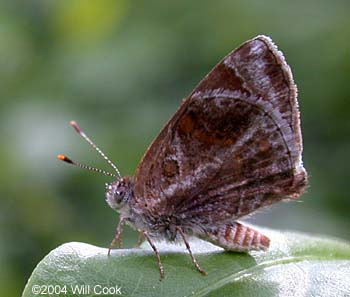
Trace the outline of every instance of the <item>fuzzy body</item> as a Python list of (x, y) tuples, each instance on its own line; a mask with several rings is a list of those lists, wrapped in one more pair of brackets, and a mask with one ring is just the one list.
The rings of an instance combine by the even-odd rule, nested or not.
[(153, 238), (164, 238), (171, 241), (178, 239), (177, 227), (181, 227), (185, 234), (197, 236), (208, 240), (229, 250), (245, 251), (253, 249), (266, 249), (269, 244), (269, 239), (256, 231), (235, 222), (240, 218), (282, 200), (296, 199), (302, 194), (307, 183), (307, 175), (302, 163), (302, 141), (296, 88), (290, 69), (283, 56), (268, 37), (259, 36), (242, 45), (223, 59), (199, 84), (185, 100), (145, 153), (136, 171), (134, 178), (126, 177), (116, 181), (107, 187), (107, 201), (111, 207), (119, 211), (122, 217), (137, 229), (147, 231)]

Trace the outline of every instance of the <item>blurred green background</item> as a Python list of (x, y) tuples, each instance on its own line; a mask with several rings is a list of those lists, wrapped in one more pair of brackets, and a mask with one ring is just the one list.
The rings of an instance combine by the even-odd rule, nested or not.
[[(51, 250), (64, 242), (79, 241), (107, 247), (114, 234), (117, 217), (104, 201), (105, 182), (111, 182), (109, 178), (68, 166), (56, 160), (57, 153), (64, 153), (80, 162), (110, 170), (103, 160), (78, 136), (68, 124), (71, 119), (77, 120), (87, 133), (119, 167), (123, 174), (133, 174), (138, 162), (148, 145), (180, 104), (180, 100), (187, 95), (211, 68), (229, 52), (243, 42), (259, 34), (270, 35), (283, 52), (292, 68), (298, 86), (304, 139), (304, 163), (310, 175), (310, 186), (307, 193), (297, 202), (278, 205), (251, 218), (250, 222), (278, 229), (288, 229), (329, 235), (349, 239), (349, 223), (350, 201), (349, 197), (350, 107), (350, 10), (349, 1), (300, 1), (263, 1), (259, 0), (231, 1), (134, 1), (120, 0), (20, 1), (0, 1), (0, 129), (1, 133), (0, 160), (0, 296), (12, 296), (19, 295), (37, 262)], [(131, 246), (137, 237), (137, 233), (127, 228), (124, 236), (127, 246)]]

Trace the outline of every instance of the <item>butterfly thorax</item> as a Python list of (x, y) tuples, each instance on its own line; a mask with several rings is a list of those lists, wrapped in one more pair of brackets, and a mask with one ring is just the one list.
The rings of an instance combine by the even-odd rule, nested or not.
[(177, 225), (175, 217), (168, 214), (159, 215), (145, 214), (145, 209), (139, 209), (134, 202), (134, 177), (126, 177), (120, 178), (111, 183), (106, 185), (106, 201), (111, 208), (120, 213), (120, 217), (132, 227), (136, 229), (146, 230), (154, 237), (161, 237), (171, 241), (175, 240), (177, 235), (176, 226)]

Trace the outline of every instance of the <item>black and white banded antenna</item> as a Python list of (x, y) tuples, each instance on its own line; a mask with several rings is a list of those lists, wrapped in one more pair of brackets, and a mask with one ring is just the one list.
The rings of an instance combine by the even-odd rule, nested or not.
[(103, 158), (115, 171), (118, 174), (113, 174), (97, 168), (79, 163), (72, 160), (66, 156), (60, 153), (57, 157), (58, 159), (67, 163), (90, 171), (94, 171), (102, 174), (108, 176), (119, 178), (121, 178), (121, 176), (120, 172), (114, 163), (112, 163), (108, 157), (95, 145), (93, 141), (89, 138), (75, 121), (70, 121), (70, 124), (78, 134), (86, 140)]

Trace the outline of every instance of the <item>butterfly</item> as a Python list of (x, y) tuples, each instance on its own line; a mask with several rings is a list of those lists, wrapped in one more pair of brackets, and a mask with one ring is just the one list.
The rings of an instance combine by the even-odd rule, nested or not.
[(188, 236), (195, 236), (208, 241), (229, 251), (248, 252), (252, 250), (268, 250), (270, 239), (258, 231), (239, 222), (237, 220), (257, 210), (280, 201), (297, 199), (304, 191), (307, 184), (307, 174), (302, 162), (302, 140), (296, 87), (291, 71), (282, 54), (268, 36), (258, 36), (242, 44), (229, 54), (208, 73), (181, 105), (146, 151), (137, 168), (134, 176), (122, 177), (118, 169), (88, 137), (75, 121), (70, 122), (76, 131), (94, 147), (115, 170), (116, 174), (111, 173), (75, 162), (64, 155), (58, 155), (59, 159), (86, 169), (97, 171), (116, 178), (112, 183), (106, 184), (106, 200), (110, 207), (120, 213), (120, 219), (109, 252), (115, 243), (121, 244), (122, 227), (126, 223), (140, 232), (140, 239), (147, 239), (157, 258), (161, 280), (164, 276), (164, 270), (155, 241), (161, 238), (171, 242), (183, 240), (195, 267), (200, 273), (206, 274), (194, 257), (188, 240)]

